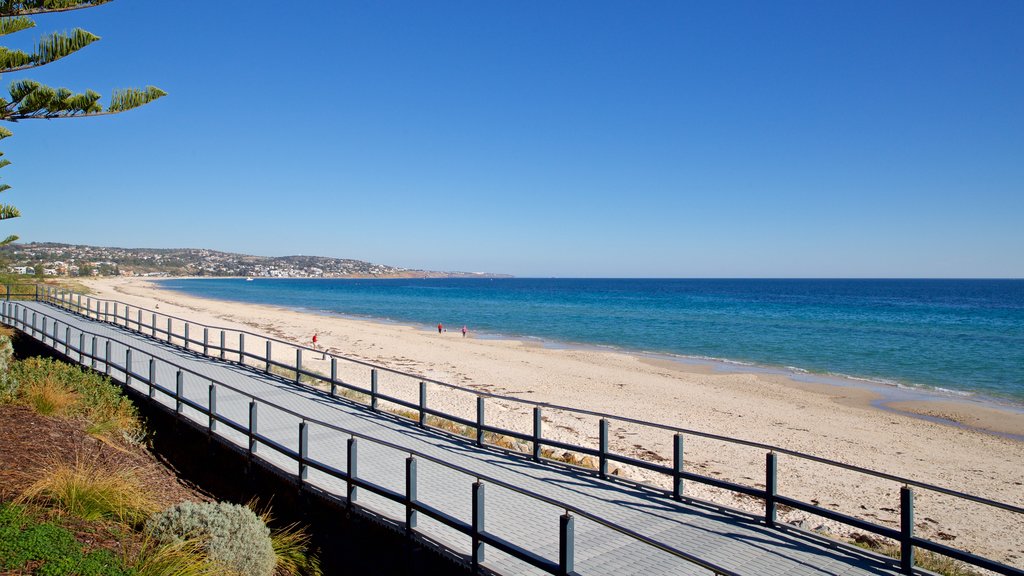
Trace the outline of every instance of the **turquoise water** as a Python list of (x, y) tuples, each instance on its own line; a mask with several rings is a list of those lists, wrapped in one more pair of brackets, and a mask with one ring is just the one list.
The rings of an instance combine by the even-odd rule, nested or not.
[(603, 279), (484, 279), (318, 280), (261, 278), (251, 282), (238, 279), (197, 279), (161, 281), (164, 287), (198, 296), (435, 326), (439, 321), (454, 332), (466, 325), (477, 335), (528, 337), (563, 343), (608, 346), (637, 351), (726, 360), (860, 378), (902, 385), (935, 388), (966, 394), (976, 394), (1024, 403), (1024, 280), (687, 280)]

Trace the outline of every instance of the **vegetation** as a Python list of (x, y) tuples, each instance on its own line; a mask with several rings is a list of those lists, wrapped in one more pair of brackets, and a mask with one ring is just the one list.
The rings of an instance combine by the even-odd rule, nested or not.
[[(17, 491), (13, 502), (0, 502), (0, 573), (30, 573), (43, 575), (210, 576), (224, 573), (287, 576), (321, 576), (317, 558), (309, 553), (311, 537), (296, 524), (270, 531), (270, 511), (258, 515), (247, 507), (225, 503), (182, 503), (160, 512), (156, 503), (163, 486), (144, 483), (141, 472), (126, 458), (104, 459), (77, 453), (70, 457), (55, 456), (32, 471), (33, 482)], [(41, 358), (13, 361), (10, 334), (0, 330), (0, 405), (22, 405), (48, 417), (81, 422), (82, 430), (99, 437), (114, 455), (137, 449), (145, 431), (134, 406), (108, 378), (60, 362)], [(168, 538), (168, 524), (182, 527), (175, 538)], [(93, 545), (84, 545), (75, 535), (85, 533)], [(97, 546), (94, 542), (115, 540), (116, 546)]]
[[(42, 415), (80, 418), (84, 421), (87, 432), (99, 437), (138, 444), (144, 439), (144, 429), (135, 407), (108, 378), (82, 368), (46, 358), (31, 358), (11, 363), (8, 372), (0, 380), (0, 403), (14, 403), (30, 406)], [(0, 337), (0, 355), (4, 349), (4, 337)], [(0, 358), (0, 366), (5, 361)]]
[[(142, 89), (115, 90), (106, 109), (99, 102), (101, 95), (91, 90), (76, 93), (66, 88), (54, 88), (26, 78), (13, 82), (9, 89), (10, 98), (0, 98), (0, 120), (11, 122), (29, 119), (48, 119), (115, 114), (139, 107), (167, 94), (152, 85)], [(76, 28), (70, 32), (58, 32), (45, 35), (38, 40), (32, 53), (0, 47), (0, 73), (23, 71), (48, 64), (77, 52), (101, 38), (84, 30)], [(94, 7), (111, 0), (2, 0), (0, 4), (0, 37), (35, 27), (36, 22), (29, 16)], [(0, 204), (0, 221), (20, 216), (18, 209), (12, 205)], [(12, 136), (12, 131), (0, 127), (0, 140)], [(11, 235), (0, 241), (0, 246), (16, 241), (17, 235)], [(2, 158), (0, 168), (6, 167), (11, 162)], [(0, 193), (11, 188), (8, 184), (1, 184)]]
[(30, 566), (38, 566), (33, 573), (49, 576), (73, 575), (90, 576), (126, 576), (136, 573), (128, 569), (110, 550), (98, 549), (86, 553), (71, 531), (54, 523), (41, 521), (29, 514), (25, 507), (9, 503), (0, 502), (0, 570), (19, 571)]
[(63, 514), (67, 514), (86, 520), (111, 520), (130, 527), (141, 525), (156, 509), (153, 499), (149, 496), (133, 468), (117, 467), (78, 455), (73, 463), (55, 459), (41, 469), (39, 479), (24, 491), (19, 501), (23, 503), (30, 502), (46, 506)]
[[(927, 550), (917, 549), (914, 554), (915, 566), (943, 576), (981, 576), (982, 573), (968, 565), (956, 560)], [(859, 547), (894, 558), (900, 558), (901, 552), (899, 544), (887, 539), (861, 534), (854, 534), (851, 543)]]
[(263, 520), (247, 507), (228, 503), (205, 503), (183, 502), (153, 516), (147, 523), (146, 528), (149, 534), (160, 543), (179, 544), (192, 539), (201, 538), (206, 542), (207, 552), (212, 562), (226, 570), (239, 574), (258, 576), (272, 576), (277, 562), (269, 530)]

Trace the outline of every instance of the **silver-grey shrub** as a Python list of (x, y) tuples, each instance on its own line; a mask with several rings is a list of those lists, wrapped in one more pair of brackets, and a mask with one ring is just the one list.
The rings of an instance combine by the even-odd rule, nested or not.
[(147, 529), (156, 540), (165, 543), (175, 543), (194, 538), (207, 539), (210, 560), (227, 570), (241, 575), (273, 576), (276, 560), (268, 526), (248, 507), (227, 503), (206, 503), (184, 502), (152, 516), (147, 523)]

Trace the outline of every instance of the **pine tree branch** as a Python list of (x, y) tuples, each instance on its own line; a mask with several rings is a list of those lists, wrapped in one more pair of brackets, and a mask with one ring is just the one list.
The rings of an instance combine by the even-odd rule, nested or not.
[(55, 33), (45, 36), (38, 41), (33, 54), (27, 54), (22, 51), (11, 51), (4, 47), (0, 47), (0, 73), (7, 72), (17, 72), (48, 64), (70, 55), (101, 38), (84, 30), (76, 28), (70, 33)]
[(0, 17), (49, 13), (65, 12), (88, 8), (104, 4), (113, 0), (0, 0)]
[(21, 215), (20, 211), (12, 205), (0, 204), (0, 220), (3, 220), (20, 217)]
[(0, 246), (4, 246), (13, 242), (19, 239), (20, 238), (16, 235), (11, 235), (2, 241), (0, 241)]
[(30, 28), (35, 27), (36, 23), (30, 18), (24, 16), (0, 17), (0, 36), (3, 36), (11, 34)]
[(65, 88), (52, 88), (30, 80), (12, 82), (10, 90), (12, 101), (4, 107), (0, 108), (0, 120), (12, 122), (29, 119), (49, 119), (98, 116), (115, 114), (143, 106), (166, 95), (164, 91), (149, 85), (144, 89), (125, 89), (115, 91), (106, 110), (98, 102), (100, 95), (88, 89), (84, 94), (76, 94)]

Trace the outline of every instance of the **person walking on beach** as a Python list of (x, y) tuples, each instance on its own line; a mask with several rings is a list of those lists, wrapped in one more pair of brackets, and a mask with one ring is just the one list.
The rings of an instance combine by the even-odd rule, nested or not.
[(443, 327), (442, 323), (439, 323), (437, 327), (439, 335), (440, 334), (443, 332)]
[(326, 349), (318, 345), (318, 333), (315, 332), (312, 337), (312, 346), (314, 350), (318, 350), (322, 352), (322, 360), (326, 360)]
[(467, 327), (464, 325), (462, 328), (462, 335), (465, 339), (467, 332)]

